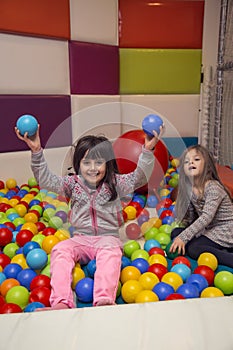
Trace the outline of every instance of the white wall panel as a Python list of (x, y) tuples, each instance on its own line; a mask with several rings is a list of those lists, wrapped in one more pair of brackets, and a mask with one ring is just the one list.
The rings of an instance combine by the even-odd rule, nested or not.
[(70, 94), (69, 71), (68, 48), (68, 42), (56, 40), (44, 39), (39, 38), (13, 35), (4, 34), (0, 34), (0, 94)]
[(71, 31), (71, 39), (73, 40), (97, 43), (116, 45), (118, 44), (118, 1), (114, 0), (100, 0), (96, 1), (90, 0), (70, 0)]

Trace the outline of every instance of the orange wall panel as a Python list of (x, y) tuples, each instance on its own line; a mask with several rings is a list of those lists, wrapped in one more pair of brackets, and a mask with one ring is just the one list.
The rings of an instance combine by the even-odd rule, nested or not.
[(47, 1), (35, 0), (0, 0), (0, 31), (21, 34), (51, 37), (66, 39), (70, 39), (70, 25), (69, 4), (69, 0), (51, 0)]
[(119, 41), (120, 47), (131, 48), (181, 48), (202, 49), (202, 44), (203, 21), (204, 11), (204, 1), (196, 1), (162, 0), (158, 1), (152, 0), (119, 0), (120, 22), (120, 30)]

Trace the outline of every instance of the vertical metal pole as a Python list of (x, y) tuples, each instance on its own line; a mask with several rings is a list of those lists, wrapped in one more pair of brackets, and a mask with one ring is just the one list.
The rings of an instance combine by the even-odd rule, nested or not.
[(222, 104), (223, 96), (223, 75), (224, 73), (222, 67), (224, 63), (224, 50), (225, 48), (224, 41), (226, 29), (227, 14), (227, 10), (228, 0), (221, 0), (220, 24), (219, 35), (218, 53), (217, 60), (217, 78), (216, 91), (215, 114), (214, 137), (214, 157), (216, 161), (219, 161), (220, 154), (220, 150), (221, 124)]

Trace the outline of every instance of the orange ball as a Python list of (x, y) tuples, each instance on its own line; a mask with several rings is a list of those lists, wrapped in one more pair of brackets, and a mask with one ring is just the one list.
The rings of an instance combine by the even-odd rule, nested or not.
[(0, 287), (0, 291), (2, 296), (5, 297), (5, 296), (10, 289), (15, 286), (19, 286), (20, 285), (19, 281), (13, 278), (10, 278), (6, 279), (1, 283)]

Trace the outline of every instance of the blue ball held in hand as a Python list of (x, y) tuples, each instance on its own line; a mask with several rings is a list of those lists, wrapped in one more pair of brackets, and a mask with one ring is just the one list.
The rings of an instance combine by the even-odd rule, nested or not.
[(159, 135), (160, 131), (160, 126), (164, 125), (163, 124), (163, 120), (158, 115), (154, 114), (149, 114), (143, 119), (142, 124), (142, 128), (145, 133), (151, 137), (153, 137), (154, 136), (153, 131), (154, 129)]
[(26, 114), (18, 118), (17, 123), (16, 121), (16, 126), (22, 136), (27, 132), (29, 137), (34, 135), (36, 132), (38, 128), (38, 123), (37, 119), (34, 116)]

